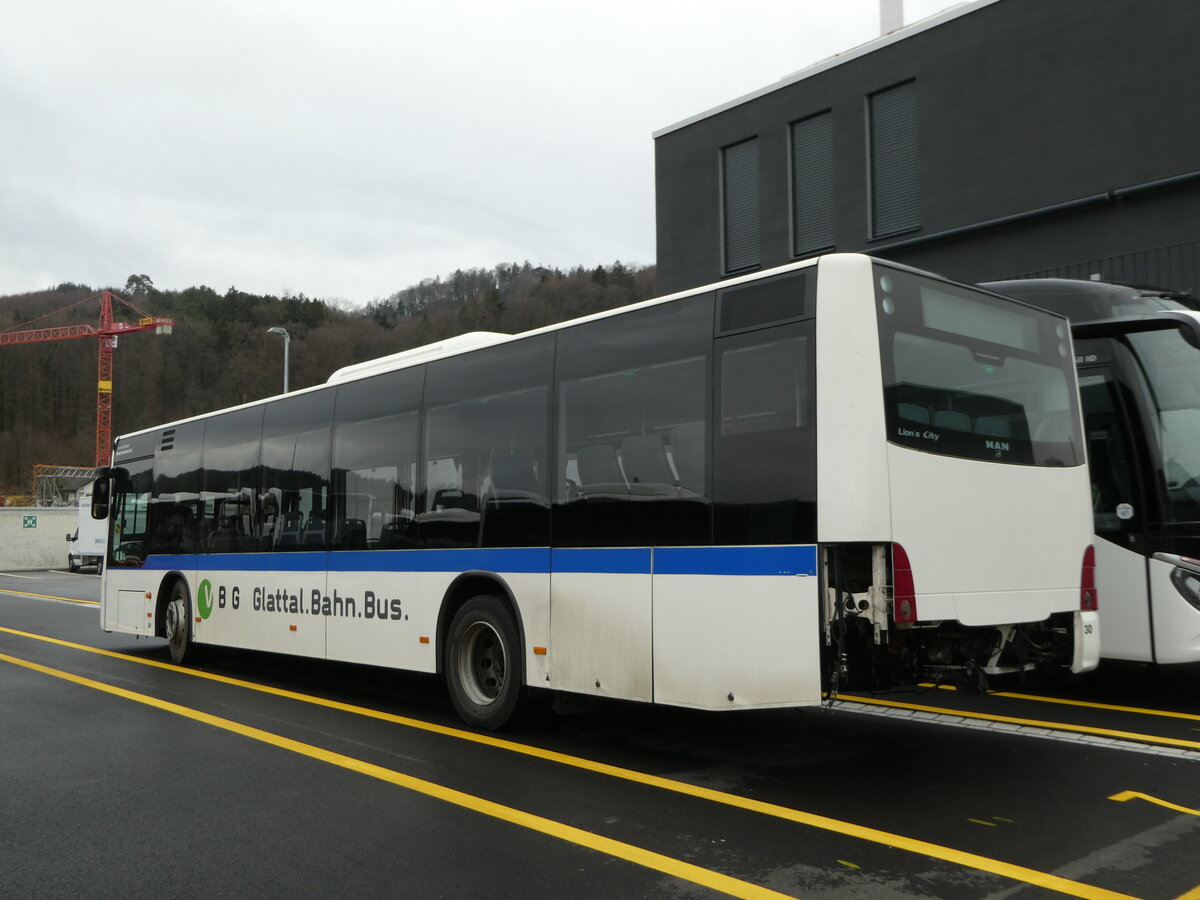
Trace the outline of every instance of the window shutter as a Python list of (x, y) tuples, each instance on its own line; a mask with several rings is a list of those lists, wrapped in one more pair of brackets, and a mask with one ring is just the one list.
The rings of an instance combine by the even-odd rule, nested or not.
[(834, 246), (833, 130), (831, 114), (828, 111), (791, 124), (792, 175), (793, 255), (798, 256)]
[(730, 272), (757, 266), (760, 262), (759, 231), (759, 160), (758, 143), (756, 138), (722, 149), (722, 198), (724, 261), (725, 272)]
[(878, 238), (919, 228), (919, 165), (918, 102), (915, 81), (911, 81), (869, 96), (872, 238)]

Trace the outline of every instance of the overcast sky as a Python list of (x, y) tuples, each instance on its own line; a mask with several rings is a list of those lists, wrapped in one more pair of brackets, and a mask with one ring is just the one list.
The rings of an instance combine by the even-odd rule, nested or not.
[[(455, 269), (524, 261), (560, 267), (655, 260), (652, 132), (764, 86), (797, 70), (878, 35), (878, 0), (606, 0), (589, 4), (557, 0), (338, 0), (0, 0), (0, 162), (0, 295), (41, 289), (66, 281), (121, 288), (130, 274), (147, 274), (164, 290), (196, 285), (366, 302)], [(904, 0), (907, 23), (952, 5), (944, 0)]]

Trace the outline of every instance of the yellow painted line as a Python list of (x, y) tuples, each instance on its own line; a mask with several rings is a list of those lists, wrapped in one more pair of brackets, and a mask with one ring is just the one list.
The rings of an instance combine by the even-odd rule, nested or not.
[(1125, 802), (1132, 799), (1141, 799), (1154, 804), (1170, 809), (1195, 816), (1200, 816), (1200, 810), (1189, 808), (1142, 793), (1133, 791), (1124, 791), (1107, 798), (1119, 802)]
[[(988, 692), (988, 696), (1000, 697), (1067, 706), (1161, 717), (1200, 721), (1200, 714), (1108, 704), (1095, 702), (1009, 692), (997, 691)], [(940, 689), (952, 691), (957, 689), (952, 685), (939, 685)], [(935, 687), (930, 684), (926, 684), (922, 687)]]
[(138, 657), (0, 626), (2, 632), (208, 680), (371, 718), (552, 762), (824, 830), (841, 834), (1046, 888), (1071, 896), (1099, 900), (1129, 899), (1125, 895), (1024, 867), (897, 834), (682, 782), (487, 735), (462, 730), (355, 705)]
[(973, 823), (990, 827), (997, 827), (995, 823), (975, 818), (970, 818), (967, 820)]
[(842, 698), (839, 703), (855, 703), (933, 713), (941, 715), (1041, 728), (1049, 730), (1102, 736), (1142, 743), (1155, 744), (1200, 750), (1200, 741), (1190, 740), (1082, 725), (999, 715), (880, 699), (855, 695)]
[(99, 607), (100, 603), (96, 601), (33, 593), (29, 592), (0, 589), (0, 594), (7, 594), (19, 596), (32, 597), (42, 599), (56, 600)]
[(1200, 884), (1198, 886), (1186, 892), (1175, 899), (1176, 900), (1200, 900)]
[(602, 853), (736, 897), (751, 900), (779, 900), (787, 895), (670, 857), (500, 804), (351, 757), (160, 699), (0, 653), (0, 660), (34, 671), (129, 700), (239, 735), (331, 765), (361, 774), (588, 849)]

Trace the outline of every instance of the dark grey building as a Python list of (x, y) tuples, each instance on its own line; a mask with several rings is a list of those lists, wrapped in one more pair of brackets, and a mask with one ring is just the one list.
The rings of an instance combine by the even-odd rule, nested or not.
[(663, 294), (829, 251), (863, 251), (971, 282), (1021, 276), (1052, 275), (1147, 283), (1200, 293), (1200, 90), (1193, 62), (1200, 42), (1200, 4), (1184, 0), (975, 0), (901, 29), (655, 134), (658, 290)]

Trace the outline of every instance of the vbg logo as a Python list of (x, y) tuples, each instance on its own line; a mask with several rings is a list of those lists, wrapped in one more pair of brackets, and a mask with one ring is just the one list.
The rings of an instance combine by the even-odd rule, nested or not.
[(197, 608), (201, 618), (206, 619), (210, 616), (213, 610), (212, 593), (212, 586), (210, 580), (204, 579), (199, 586), (197, 596)]

